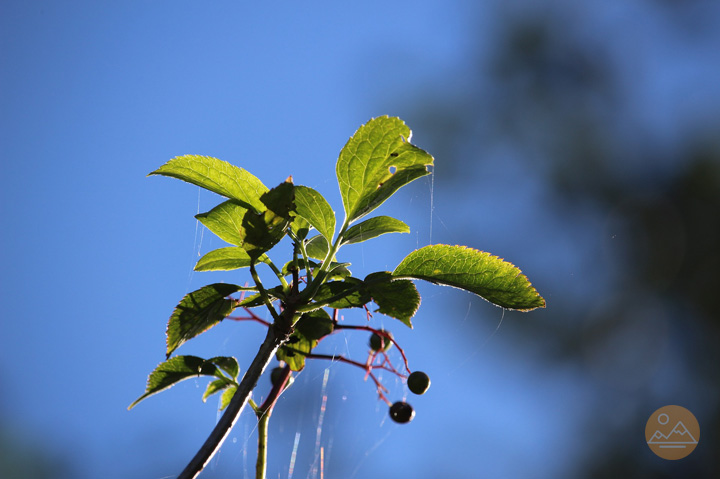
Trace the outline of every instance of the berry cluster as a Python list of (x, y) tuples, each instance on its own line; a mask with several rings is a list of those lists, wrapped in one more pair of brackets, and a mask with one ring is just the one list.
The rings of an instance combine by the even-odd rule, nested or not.
[[(384, 354), (389, 350), (393, 343), (392, 337), (391, 333), (383, 330), (379, 330), (379, 335), (377, 331), (370, 336), (369, 344), (372, 351), (369, 361), (371, 363), (376, 355), (380, 353)], [(390, 407), (389, 413), (392, 420), (398, 423), (408, 423), (414, 418), (415, 412), (412, 406), (406, 402), (402, 401), (394, 402)], [(430, 380), (428, 375), (421, 371), (413, 371), (407, 378), (407, 384), (410, 391), (415, 394), (420, 395), (424, 394), (428, 389), (430, 385)]]

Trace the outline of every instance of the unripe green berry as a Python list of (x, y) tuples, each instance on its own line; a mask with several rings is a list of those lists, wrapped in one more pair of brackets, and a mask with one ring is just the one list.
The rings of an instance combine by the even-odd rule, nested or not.
[[(381, 336), (377, 333), (373, 333), (370, 338), (369, 342), (370, 348), (374, 351), (378, 351), (382, 350), (384, 352), (388, 351), (392, 345), (392, 341), (387, 337)], [(381, 331), (392, 337), (392, 334), (384, 330), (379, 330)]]
[(410, 404), (403, 402), (395, 402), (390, 408), (389, 412), (392, 420), (398, 423), (404, 424), (409, 422), (413, 419), (415, 414), (414, 410)]
[(425, 373), (421, 371), (413, 371), (407, 379), (407, 384), (410, 391), (415, 394), (420, 395), (424, 394), (430, 386), (431, 382), (429, 376)]

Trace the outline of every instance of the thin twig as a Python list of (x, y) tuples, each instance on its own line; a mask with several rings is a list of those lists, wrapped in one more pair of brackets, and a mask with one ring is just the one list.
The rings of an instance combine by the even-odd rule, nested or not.
[(390, 407), (391, 403), (383, 393), (388, 391), (386, 387), (379, 381), (372, 371), (374, 369), (383, 369), (398, 374), (397, 371), (388, 368), (384, 366), (368, 366), (340, 355), (330, 355), (322, 354), (306, 353), (295, 350), (292, 351), (302, 354), (308, 359), (323, 359), (342, 362), (356, 366), (366, 371), (366, 377), (370, 377), (376, 385), (377, 391), (380, 399), (387, 403)]
[(335, 330), (343, 329), (362, 330), (368, 331), (376, 334), (391, 341), (397, 348), (401, 355), (403, 359), (406, 370), (410, 373), (411, 371), (409, 367), (408, 361), (404, 351), (397, 342), (388, 332), (376, 329), (368, 326), (348, 325), (343, 324), (335, 325)]

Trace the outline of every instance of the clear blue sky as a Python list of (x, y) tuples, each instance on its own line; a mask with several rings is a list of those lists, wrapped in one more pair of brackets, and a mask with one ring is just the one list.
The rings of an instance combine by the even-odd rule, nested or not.
[[(171, 310), (183, 295), (213, 280), (244, 282), (245, 278), (191, 272), (199, 254), (223, 245), (198, 226), (192, 215), (210, 209), (220, 199), (176, 180), (145, 176), (173, 156), (192, 153), (214, 156), (246, 168), (270, 186), (292, 174), (296, 182), (317, 188), (341, 211), (333, 167), (339, 150), (358, 126), (374, 116), (389, 114), (406, 118), (420, 147), (424, 131), (412, 127), (413, 100), (426, 91), (464, 88), (465, 60), (475, 52), (476, 30), (493, 27), (469, 2), (253, 2), (225, 1), (29, 2), (6, 0), (0, 6), (0, 173), (3, 218), (0, 350), (0, 431), (19, 445), (66, 464), (72, 478), (165, 478), (178, 474), (214, 425), (217, 403), (199, 401), (206, 381), (190, 381), (148, 400), (129, 413), (126, 408), (143, 390), (147, 374), (164, 358), (164, 327)], [(486, 343), (503, 313), (456, 292), (423, 286), (424, 302), (412, 333), (392, 324), (415, 365), (431, 373), (434, 388), (416, 401), (417, 417), (412, 425), (399, 427), (387, 421), (387, 411), (359, 370), (333, 364), (326, 390), (321, 387), (326, 364), (312, 364), (279, 404), (272, 423), (270, 477), (287, 477), (294, 438), (300, 441), (294, 477), (312, 477), (321, 395), (329, 395), (320, 441), (334, 477), (478, 477), (478, 468), (489, 477), (561, 477), (572, 469), (578, 407), (565, 403), (569, 394), (579, 402), (589, 392), (570, 371), (542, 373), (501, 336)], [(433, 220), (433, 237), (456, 243), (449, 226), (463, 220), (454, 210), (452, 196), (439, 198), (430, 181), (421, 180), (383, 210), (408, 221), (414, 233), (359, 248), (352, 259), (359, 273), (391, 268), (410, 250), (429, 243), (430, 196), (439, 214)], [(223, 324), (195, 343), (183, 346), (182, 354), (237, 356), (244, 371), (263, 336), (262, 327), (250, 324)], [(205, 477), (224, 477), (252, 467), (255, 452), (251, 437), (246, 460), (242, 447), (255, 422), (246, 414)], [(481, 335), (470, 337), (461, 325), (479, 309), (487, 313), (488, 323)], [(529, 218), (523, 208), (509, 204), (500, 209), (509, 232)], [(517, 178), (518, 200), (535, 201), (542, 196), (532, 178)], [(561, 248), (562, 232), (538, 232), (547, 247)], [(431, 325), (447, 314), (449, 302), (458, 319), (449, 329)], [(573, 283), (573, 263), (564, 266), (559, 283)], [(350, 337), (355, 355), (363, 355), (365, 338)], [(383, 259), (372, 258), (378, 248), (388, 249)], [(344, 351), (344, 337), (329, 349)], [(660, 109), (652, 96), (638, 99)], [(395, 397), (403, 394), (402, 385), (392, 384)], [(612, 11), (603, 17), (606, 24), (614, 22)], [(505, 315), (510, 329), (517, 316)]]

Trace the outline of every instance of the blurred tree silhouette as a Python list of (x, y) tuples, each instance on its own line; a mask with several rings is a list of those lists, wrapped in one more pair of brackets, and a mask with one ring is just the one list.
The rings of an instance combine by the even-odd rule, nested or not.
[[(507, 169), (507, 159), (520, 161), (525, 174), (542, 180), (542, 193), (533, 213), (555, 227), (565, 225), (572, 240), (566, 254), (575, 259), (574, 280), (590, 284), (582, 295), (557, 283), (549, 264), (529, 268), (547, 276), (535, 283), (553, 290), (540, 320), (517, 322), (529, 341), (547, 343), (547, 368), (575, 365), (589, 382), (594, 400), (586, 406), (586, 452), (576, 460), (577, 477), (720, 477), (717, 432), (720, 428), (720, 351), (720, 107), (720, 66), (705, 53), (720, 51), (720, 9), (711, 2), (657, 2), (603, 8), (599, 2), (542, 2), (542, 6), (528, 2), (522, 7), (501, 7), (494, 13), (493, 32), (479, 44), (475, 64), (462, 82), (472, 87), (447, 94), (423, 91), (413, 119), (431, 137), (428, 148), (449, 165), (436, 180), (438, 195), (457, 190), (452, 180), (471, 171), (478, 174), (477, 198), (498, 179), (477, 173), (490, 162)], [(675, 403), (693, 410), (701, 425), (700, 447), (682, 461), (665, 461), (654, 456), (643, 442), (645, 421), (656, 408)], [(547, 244), (535, 243), (539, 250), (521, 262), (528, 267)], [(620, 22), (623, 15), (637, 15), (638, 22)], [(661, 55), (651, 62), (645, 56)]]
[(70, 464), (57, 453), (53, 454), (41, 449), (37, 445), (42, 441), (30, 441), (25, 430), (14, 430), (0, 423), (0, 476), (4, 479), (58, 479), (72, 477)]

